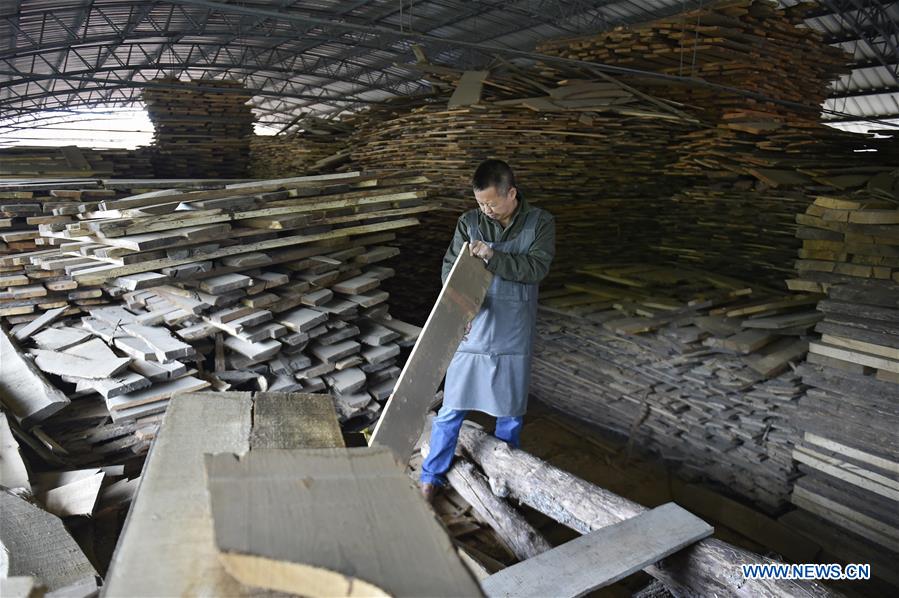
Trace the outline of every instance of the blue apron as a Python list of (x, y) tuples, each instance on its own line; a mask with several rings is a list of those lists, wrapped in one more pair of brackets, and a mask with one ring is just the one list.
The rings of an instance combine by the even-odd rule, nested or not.
[[(526, 410), (531, 366), (532, 346), (536, 328), (538, 285), (509, 281), (495, 275), (482, 306), (472, 323), (470, 331), (459, 346), (447, 370), (444, 392), (444, 408), (481, 411), (497, 417), (523, 416)], [(522, 230), (515, 239), (504, 242), (487, 243), (495, 250), (512, 254), (526, 254), (535, 239), (538, 210), (533, 208), (528, 214)], [(470, 240), (483, 240), (478, 227), (478, 211), (472, 211), (465, 216)]]

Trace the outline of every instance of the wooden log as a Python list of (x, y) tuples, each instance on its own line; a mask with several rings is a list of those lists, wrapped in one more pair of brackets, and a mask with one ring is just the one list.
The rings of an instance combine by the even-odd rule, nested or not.
[[(645, 507), (567, 473), (523, 451), (516, 449), (466, 424), (460, 434), (460, 443), (466, 454), (484, 470), (495, 489), (508, 492), (518, 500), (583, 534), (629, 519), (647, 510)], [(733, 572), (738, 563), (775, 563), (775, 561), (715, 539), (706, 539), (644, 571), (675, 590), (689, 596), (708, 596), (775, 597), (796, 595), (813, 596), (837, 596), (831, 589), (812, 581), (778, 580), (746, 580)]]
[(481, 586), (489, 597), (533, 597), (554, 596), (560, 598), (576, 598), (618, 581), (712, 534), (714, 529), (705, 522), (674, 503), (668, 503), (615, 524), (595, 530), (525, 562), (519, 563), (496, 573), (483, 581)]
[(552, 546), (525, 518), (506, 502), (493, 494), (485, 477), (477, 471), (469, 460), (457, 459), (447, 474), (447, 479), (454, 489), (470, 504), (481, 519), (490, 526), (519, 559), (523, 561), (550, 550)]
[[(405, 461), (409, 458), (424, 426), (428, 409), (436, 391), (464, 334), (465, 327), (477, 315), (493, 277), (480, 258), (472, 257), (464, 244), (397, 382), (396, 388), (388, 401), (372, 435), (370, 444), (390, 447), (400, 461)], [(388, 327), (390, 321), (380, 321)]]
[(26, 427), (49, 417), (70, 404), (68, 397), (48, 382), (43, 374), (31, 360), (24, 358), (7, 334), (5, 330), (0, 330), (0, 398), (20, 423)]

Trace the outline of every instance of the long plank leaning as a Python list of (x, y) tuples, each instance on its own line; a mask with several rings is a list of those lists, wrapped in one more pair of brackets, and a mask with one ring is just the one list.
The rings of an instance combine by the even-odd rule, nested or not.
[(25, 357), (3, 329), (0, 329), (0, 400), (23, 426), (28, 426), (47, 418), (70, 404), (68, 397), (49, 382), (44, 375), (31, 360)]
[(233, 392), (199, 392), (175, 396), (169, 405), (162, 426), (145, 465), (140, 485), (112, 560), (104, 589), (103, 596), (225, 596), (234, 597), (258, 595), (258, 589), (244, 586), (227, 573), (220, 562), (215, 543), (204, 469), (204, 453), (244, 453), (253, 448), (295, 448), (305, 446), (344, 446), (330, 396), (324, 395)]
[(412, 484), (390, 450), (379, 448), (287, 450), (253, 449), (245, 455), (221, 454), (206, 456), (208, 487), (220, 558), (228, 572), (247, 585), (311, 597), (356, 596), (480, 596), (479, 586), (458, 557), (450, 538)]
[(428, 409), (437, 389), (464, 334), (465, 327), (477, 315), (494, 275), (486, 269), (482, 259), (470, 256), (467, 242), (462, 248), (409, 357), (371, 437), (370, 444), (389, 447), (402, 463), (408, 459), (424, 427)]
[(594, 531), (494, 574), (480, 583), (487, 597), (541, 597), (574, 598), (616, 582), (713, 533), (713, 527), (674, 503), (668, 503), (629, 519)]

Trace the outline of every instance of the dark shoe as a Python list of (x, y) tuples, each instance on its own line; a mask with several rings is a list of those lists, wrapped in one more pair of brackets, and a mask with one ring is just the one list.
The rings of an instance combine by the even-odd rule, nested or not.
[(432, 504), (435, 498), (439, 492), (441, 488), (439, 485), (426, 482), (420, 483), (420, 489), (421, 493), (425, 500), (428, 504)]

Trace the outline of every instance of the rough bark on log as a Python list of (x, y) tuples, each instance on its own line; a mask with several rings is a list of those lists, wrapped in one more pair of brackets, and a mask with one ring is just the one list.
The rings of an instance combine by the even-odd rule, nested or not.
[[(525, 560), (552, 549), (552, 545), (516, 510), (504, 500), (493, 493), (486, 478), (466, 459), (457, 457), (446, 475), (450, 484), (472, 507), (482, 521), (489, 525), (519, 560)], [(422, 448), (423, 457), (427, 455), (429, 447), (426, 441)]]
[(486, 478), (476, 470), (470, 462), (463, 460), (458, 460), (447, 474), (447, 478), (453, 487), (474, 509), (481, 519), (491, 526), (514, 553), (519, 560), (525, 560), (552, 549), (552, 545), (535, 529), (510, 505), (492, 493)]
[[(459, 440), (465, 453), (482, 468), (489, 478), (494, 492), (510, 494), (520, 501), (583, 534), (635, 516), (648, 509), (640, 505), (559, 469), (528, 453), (516, 449), (469, 425), (464, 425)], [(710, 537), (644, 570), (680, 595), (691, 596), (779, 597), (786, 596), (822, 597), (842, 595), (818, 582), (787, 580), (747, 580), (741, 575), (740, 564), (778, 562)]]

